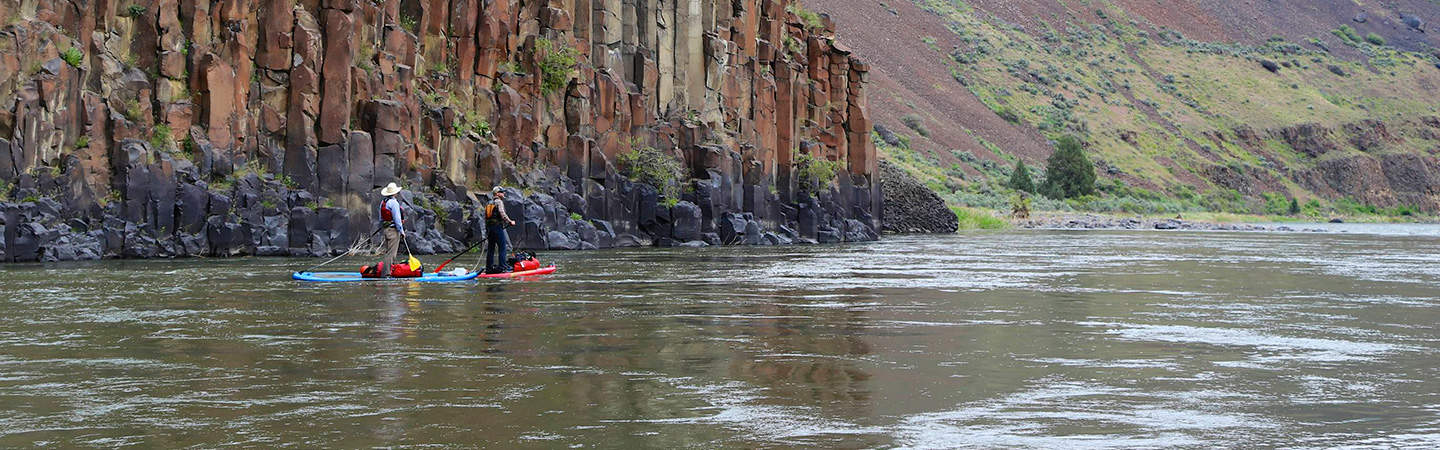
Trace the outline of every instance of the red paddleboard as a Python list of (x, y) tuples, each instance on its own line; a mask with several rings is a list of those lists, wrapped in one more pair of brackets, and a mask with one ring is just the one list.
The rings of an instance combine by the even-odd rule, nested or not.
[(551, 273), (557, 270), (557, 266), (552, 265), (527, 271), (501, 273), (495, 274), (480, 274), (479, 277), (488, 278), (508, 278), (543, 275)]

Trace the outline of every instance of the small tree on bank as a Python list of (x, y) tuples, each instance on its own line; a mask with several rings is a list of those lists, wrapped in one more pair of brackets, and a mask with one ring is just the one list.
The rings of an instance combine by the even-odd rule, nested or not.
[(1058, 199), (1071, 198), (1092, 194), (1095, 189), (1095, 179), (1094, 166), (1085, 155), (1081, 141), (1073, 136), (1066, 135), (1058, 140), (1056, 151), (1047, 159), (1046, 177), (1043, 187), (1043, 191), (1047, 196)]
[(1028, 168), (1025, 164), (1023, 160), (1019, 160), (1016, 165), (1007, 184), (1007, 186), (1018, 191), (1033, 193), (1035, 192), (1035, 186), (1031, 175)]

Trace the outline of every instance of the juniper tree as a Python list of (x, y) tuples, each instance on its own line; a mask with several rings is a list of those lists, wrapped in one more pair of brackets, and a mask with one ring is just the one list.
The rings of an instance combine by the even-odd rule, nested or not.
[(1033, 193), (1035, 192), (1035, 186), (1032, 177), (1028, 168), (1025, 164), (1023, 160), (1019, 160), (1016, 165), (1007, 184), (1007, 186), (1018, 191)]
[(1044, 193), (1048, 196), (1059, 199), (1076, 197), (1092, 194), (1095, 189), (1095, 178), (1094, 167), (1085, 154), (1080, 140), (1073, 136), (1066, 135), (1058, 140), (1056, 151), (1047, 159), (1046, 178), (1044, 184)]

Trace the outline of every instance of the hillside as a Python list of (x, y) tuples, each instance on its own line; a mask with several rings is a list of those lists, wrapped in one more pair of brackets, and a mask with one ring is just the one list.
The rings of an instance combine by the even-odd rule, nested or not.
[(1314, 1), (1214, 2), (946, 0), (888, 1), (858, 0), (811, 0), (807, 6), (832, 16), (857, 55), (873, 61), (871, 103), (883, 155), (916, 173), (953, 202), (1004, 209), (1010, 194), (1001, 185), (1017, 158), (1041, 168), (1050, 152), (1049, 140), (1068, 133), (1083, 137), (1101, 178), (1102, 195), (1066, 203), (1042, 201), (1042, 207), (1153, 213), (1205, 210), (1254, 213), (1279, 213), (1295, 198), (1313, 215), (1358, 212), (1440, 212), (1440, 120), (1435, 93), (1440, 84), (1440, 36), (1425, 31), (1427, 19), (1440, 15), (1440, 5), (1422, 0), (1383, 2)]

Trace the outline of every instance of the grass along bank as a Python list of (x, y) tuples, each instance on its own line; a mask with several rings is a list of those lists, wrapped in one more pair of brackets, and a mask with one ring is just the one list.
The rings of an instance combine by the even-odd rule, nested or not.
[(972, 208), (951, 205), (951, 208), (955, 213), (959, 221), (959, 230), (995, 230), (1011, 228), (1011, 223), (1001, 217), (1003, 216), (996, 211), (987, 209)]

